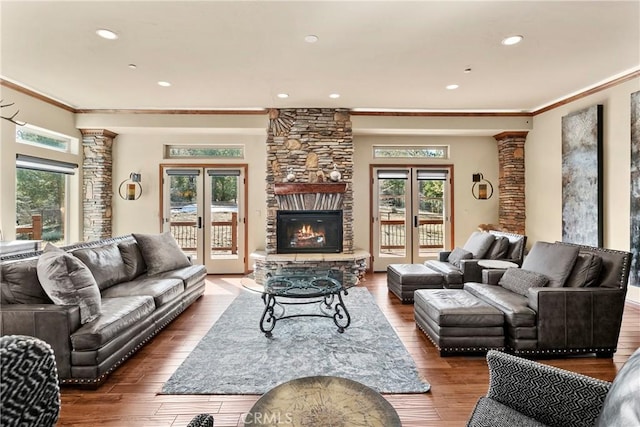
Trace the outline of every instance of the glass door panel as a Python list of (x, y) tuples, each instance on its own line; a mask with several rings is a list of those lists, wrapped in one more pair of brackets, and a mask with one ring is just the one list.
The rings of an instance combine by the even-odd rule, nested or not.
[(170, 231), (183, 251), (190, 256), (195, 264), (202, 264), (204, 259), (201, 255), (202, 241), (202, 205), (201, 201), (202, 187), (201, 169), (167, 169), (164, 176), (165, 208), (164, 223), (163, 231)]

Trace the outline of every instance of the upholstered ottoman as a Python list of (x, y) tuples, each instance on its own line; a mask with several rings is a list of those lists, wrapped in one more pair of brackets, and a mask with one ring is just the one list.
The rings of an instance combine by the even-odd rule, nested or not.
[(433, 270), (421, 264), (390, 264), (387, 268), (387, 281), (388, 289), (392, 292), (404, 303), (411, 303), (414, 299), (414, 291), (420, 289), (436, 289), (443, 288), (444, 282), (444, 278), (442, 274)]
[(416, 324), (430, 339), (439, 350), (441, 355), (454, 352), (479, 352), (491, 349), (503, 349), (505, 344), (504, 329), (504, 317), (501, 311), (482, 301), (466, 291), (457, 289), (431, 289), (414, 291), (414, 313)]

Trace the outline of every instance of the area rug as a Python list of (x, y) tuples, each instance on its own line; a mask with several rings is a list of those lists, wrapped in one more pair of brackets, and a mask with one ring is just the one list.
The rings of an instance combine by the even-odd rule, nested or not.
[[(163, 387), (161, 394), (263, 394), (278, 385), (296, 378), (311, 376), (338, 376), (357, 381), (381, 393), (423, 393), (430, 389), (428, 382), (420, 378), (415, 363), (366, 288), (352, 288), (344, 300), (351, 316), (351, 324), (343, 333), (339, 333), (331, 318), (300, 317), (278, 321), (269, 339), (260, 331), (259, 322), (264, 306), (260, 294), (245, 290), (236, 298)], [(301, 312), (310, 313), (319, 309), (317, 305), (286, 306), (287, 314)]]

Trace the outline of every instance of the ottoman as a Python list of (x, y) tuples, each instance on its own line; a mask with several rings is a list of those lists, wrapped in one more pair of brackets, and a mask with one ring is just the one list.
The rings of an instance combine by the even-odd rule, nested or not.
[(439, 350), (441, 355), (457, 352), (482, 352), (492, 349), (504, 349), (505, 345), (503, 312), (482, 301), (466, 291), (457, 289), (432, 289), (430, 290), (417, 290), (414, 294), (414, 315), (417, 326), (424, 332)]
[(444, 278), (442, 274), (431, 269), (422, 264), (390, 264), (387, 268), (387, 283), (388, 289), (392, 292), (404, 303), (411, 303), (414, 299), (414, 291), (420, 289), (436, 289), (443, 288), (444, 284)]

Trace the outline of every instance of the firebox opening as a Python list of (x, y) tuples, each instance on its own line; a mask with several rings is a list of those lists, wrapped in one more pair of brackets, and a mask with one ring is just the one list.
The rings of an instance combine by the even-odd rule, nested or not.
[(295, 211), (279, 210), (277, 214), (277, 226), (276, 230), (277, 240), (277, 253), (340, 253), (343, 249), (342, 244), (343, 234), (341, 210), (329, 210), (315, 211), (311, 210)]

